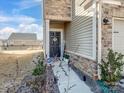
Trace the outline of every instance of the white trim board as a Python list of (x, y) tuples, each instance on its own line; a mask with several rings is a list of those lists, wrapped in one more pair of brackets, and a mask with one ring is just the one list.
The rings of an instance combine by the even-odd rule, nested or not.
[(93, 26), (92, 24), (93, 28), (93, 49), (92, 47), (93, 51), (93, 54), (92, 55), (95, 60), (96, 60), (96, 29), (97, 25), (96, 21), (97, 13), (96, 4), (96, 0), (94, 0), (93, 3), (93, 14), (94, 12), (93, 17)]
[(113, 0), (103, 0), (102, 2), (104, 3), (117, 5), (122, 5), (121, 1)]
[(50, 20), (45, 20), (45, 54), (47, 57), (48, 59), (49, 57), (49, 30)]
[[(102, 19), (101, 21), (102, 17), (102, 1), (100, 0), (98, 3), (98, 7), (97, 5), (98, 11), (97, 9), (98, 13), (98, 55), (97, 53), (98, 58), (97, 59), (99, 65), (100, 63), (101, 65), (102, 53)], [(99, 66), (98, 64), (98, 66), (98, 78), (101, 79), (101, 70)]]
[(84, 58), (89, 59), (93, 61), (95, 61), (97, 60), (92, 57), (88, 56), (78, 53), (72, 51), (66, 50), (65, 51), (70, 53), (73, 54), (80, 56)]

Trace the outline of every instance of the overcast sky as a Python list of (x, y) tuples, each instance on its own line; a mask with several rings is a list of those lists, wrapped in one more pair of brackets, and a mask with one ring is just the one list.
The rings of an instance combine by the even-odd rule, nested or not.
[(38, 39), (42, 40), (41, 39), (43, 38), (42, 33), (43, 33), (42, 20), (43, 19), (42, 12), (42, 1), (40, 0), (0, 0), (0, 39), (7, 39), (12, 32), (27, 33), (36, 33), (38, 37)]

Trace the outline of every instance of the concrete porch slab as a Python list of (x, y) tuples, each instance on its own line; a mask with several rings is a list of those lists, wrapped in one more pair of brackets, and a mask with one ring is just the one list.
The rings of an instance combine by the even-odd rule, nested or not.
[(67, 66), (69, 65), (64, 62), (61, 62), (61, 67), (60, 65), (60, 61), (53, 63), (54, 64), (53, 71), (55, 76), (57, 76), (58, 80), (58, 85), (60, 93), (93, 93), (90, 89), (90, 88), (85, 84), (86, 83), (81, 80), (80, 79), (74, 71), (69, 67)]

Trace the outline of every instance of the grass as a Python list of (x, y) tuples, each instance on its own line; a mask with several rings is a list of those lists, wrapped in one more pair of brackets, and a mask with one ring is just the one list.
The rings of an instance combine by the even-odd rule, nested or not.
[(20, 83), (23, 78), (27, 75), (33, 74), (32, 73), (32, 71), (35, 67), (35, 65), (32, 61), (33, 57), (37, 54), (40, 54), (38, 53), (22, 54), (14, 54), (0, 53), (0, 93), (6, 93), (1, 91), (3, 91), (7, 88), (4, 87), (10, 86), (9, 85), (11, 81), (15, 81), (16, 83)]
[(45, 70), (45, 67), (43, 59), (43, 54), (41, 54), (39, 58), (35, 68), (33, 70), (32, 75), (36, 76), (44, 74)]

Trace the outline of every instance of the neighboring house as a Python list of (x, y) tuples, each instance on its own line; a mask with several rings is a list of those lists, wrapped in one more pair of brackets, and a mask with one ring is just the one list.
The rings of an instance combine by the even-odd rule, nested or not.
[(39, 39), (38, 41), (37, 38), (36, 34), (30, 33), (12, 33), (9, 37), (8, 39), (3, 41), (3, 49), (8, 50), (18, 50), (33, 49), (42, 49), (42, 43)]
[(123, 0), (44, 0), (44, 43), (45, 55), (48, 57), (53, 57), (57, 55), (58, 57), (62, 57), (63, 46), (65, 46), (65, 52), (69, 54), (71, 56), (70, 61), (74, 62), (74, 66), (88, 76), (94, 79), (96, 79), (100, 78), (100, 71), (97, 64), (101, 63), (101, 59), (105, 58), (107, 54), (107, 49), (110, 48), (118, 52), (124, 53), (124, 4)]
[(2, 50), (3, 42), (4, 41), (0, 40), (0, 52)]

